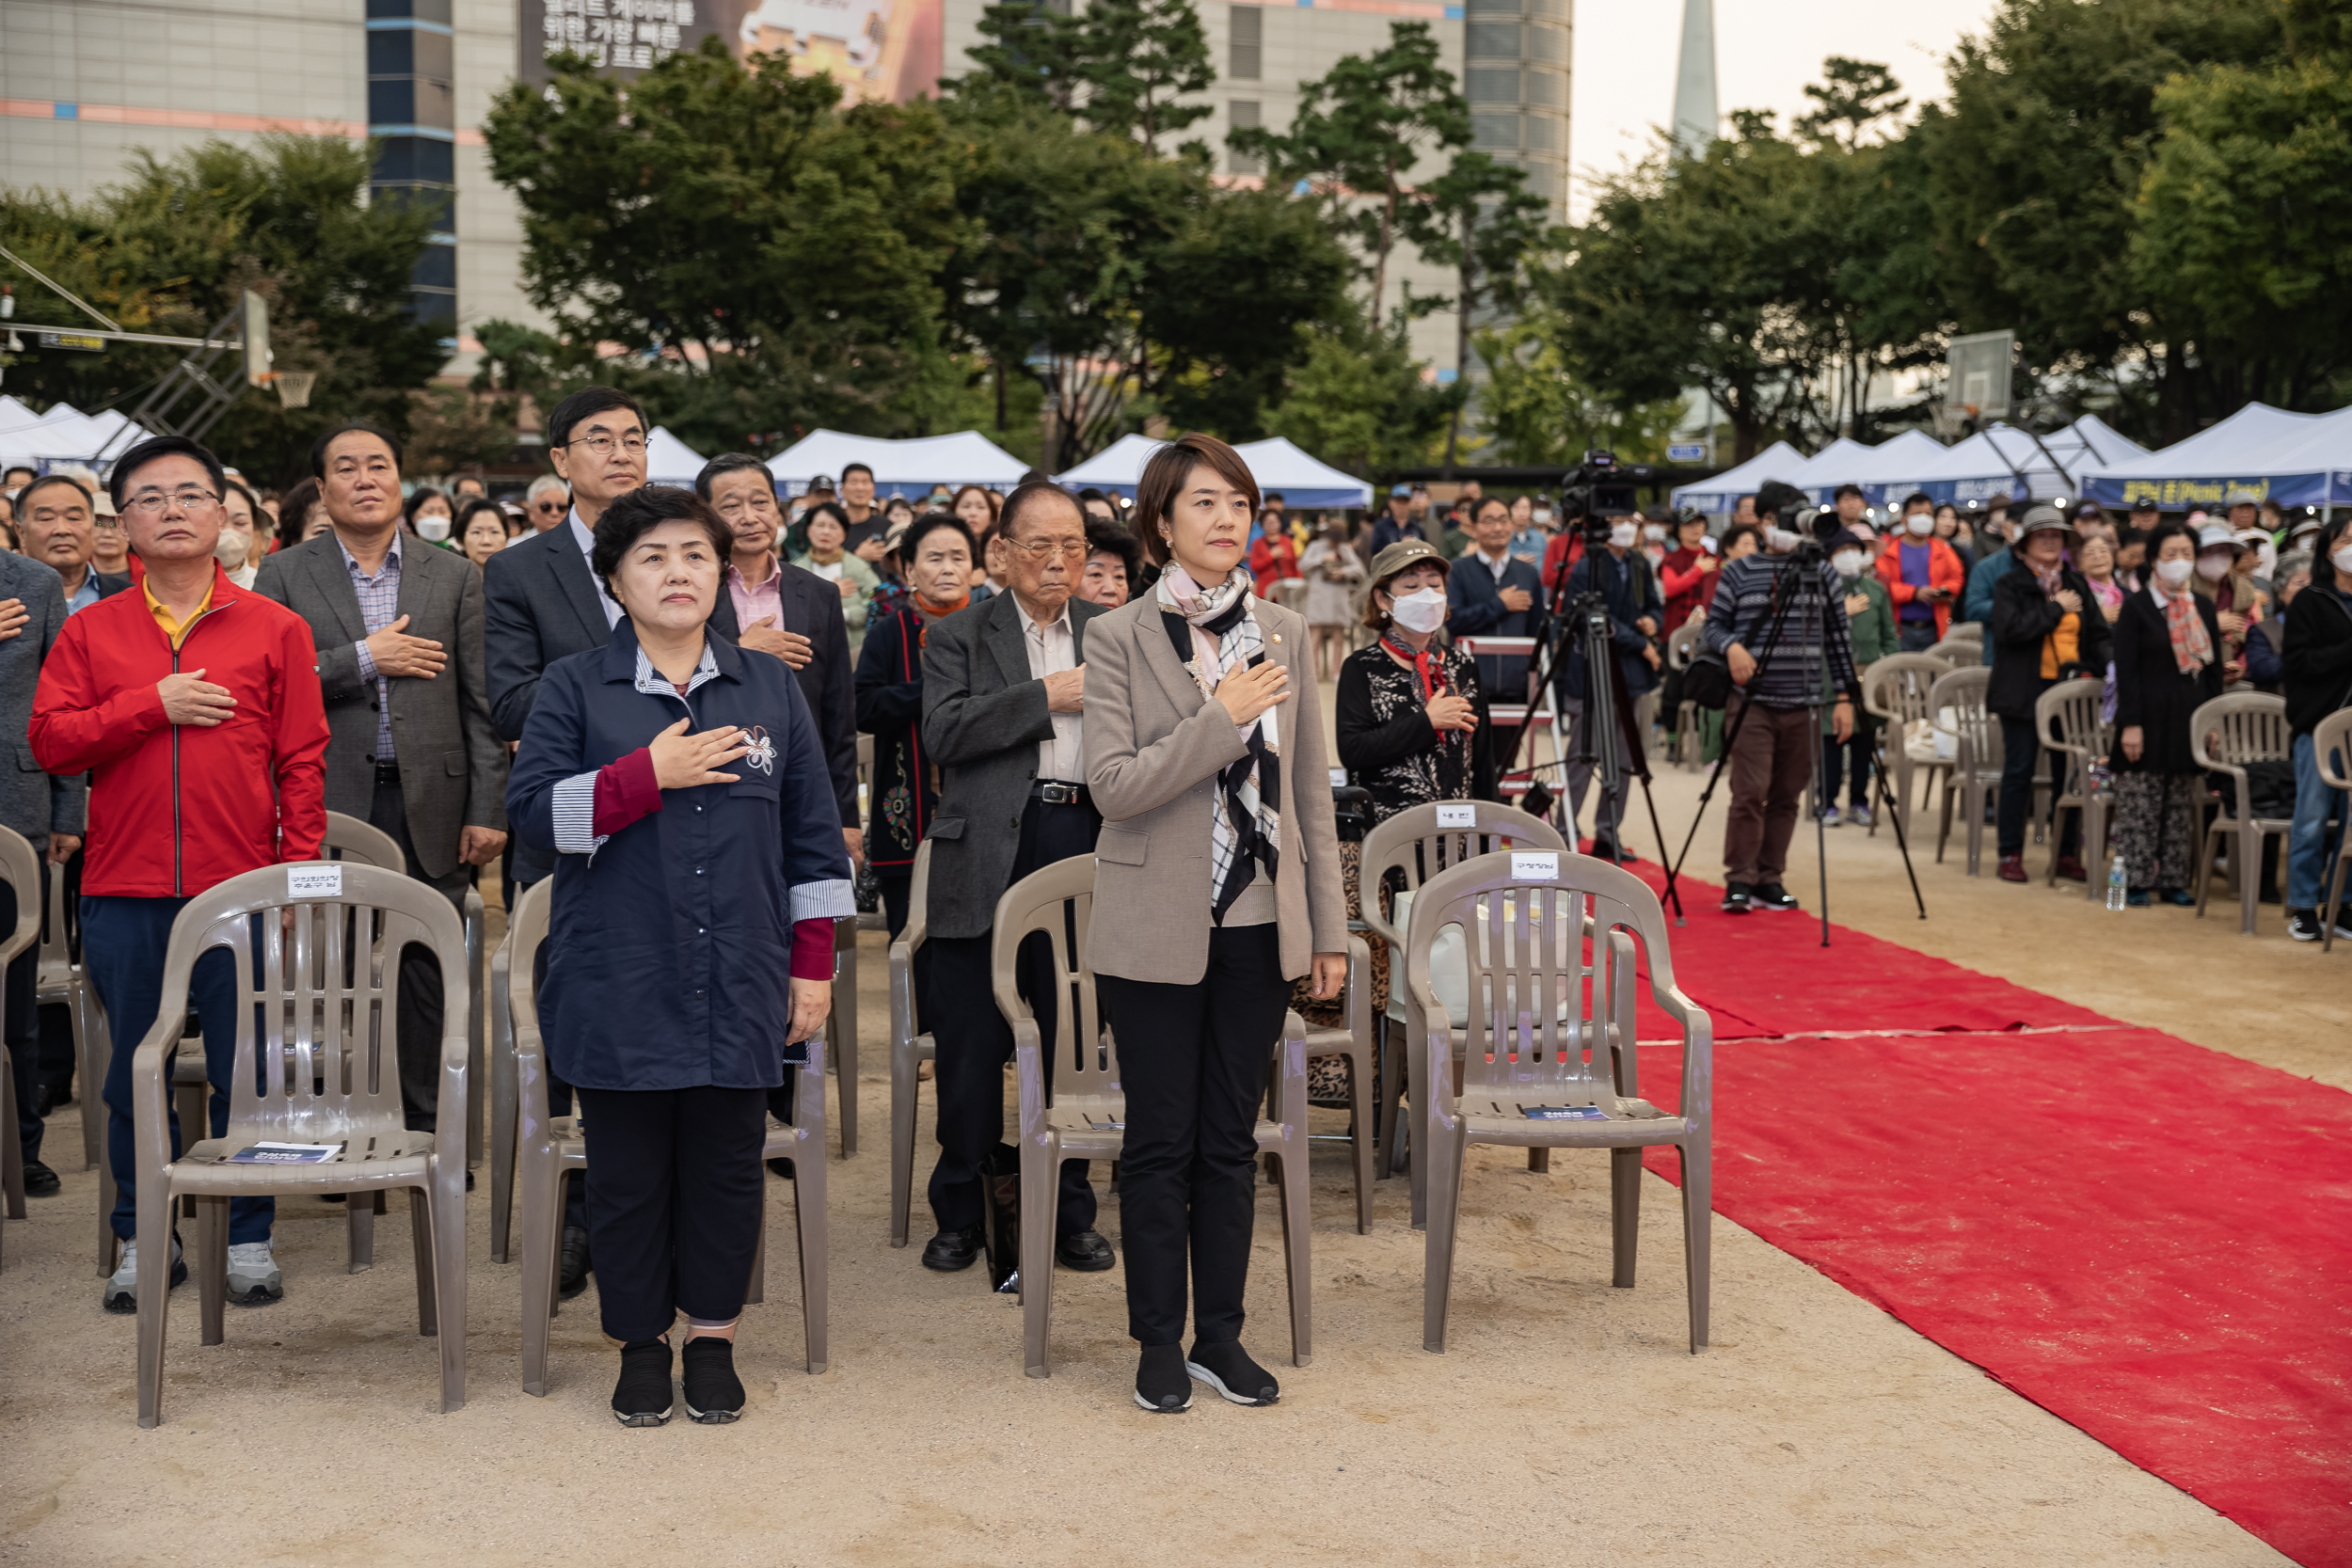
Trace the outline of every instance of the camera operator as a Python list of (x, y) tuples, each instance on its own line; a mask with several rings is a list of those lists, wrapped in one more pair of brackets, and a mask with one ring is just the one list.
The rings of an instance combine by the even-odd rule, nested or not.
[[(1663, 606), (1649, 560), (1636, 548), (1640, 527), (1630, 515), (1603, 515), (1597, 509), (1581, 522), (1588, 543), (1567, 578), (1563, 605), (1572, 605), (1579, 595), (1597, 593), (1607, 603), (1613, 647), (1624, 675), (1629, 702), (1658, 685), (1661, 657), (1656, 642)], [(1570, 732), (1565, 804), (1572, 830), (1595, 769), (1586, 745), (1587, 681), (1580, 623), (1565, 626), (1565, 655), (1558, 682), (1561, 708), (1568, 716)], [(1624, 850), (1619, 831), (1630, 775), (1622, 772), (1613, 790), (1605, 788), (1596, 807), (1593, 855), (1624, 862), (1636, 858)]]
[[(1841, 744), (1851, 736), (1859, 694), (1836, 571), (1796, 529), (1804, 494), (1791, 485), (1772, 481), (1757, 492), (1756, 512), (1768, 520), (1763, 551), (1725, 564), (1705, 627), (1706, 643), (1725, 659), (1735, 689), (1725, 707), (1727, 732), (1737, 727), (1728, 760), (1733, 793), (1725, 828), (1725, 913), (1798, 909), (1799, 901), (1782, 885), (1788, 853), (1817, 747), (1813, 712), (1825, 680), (1837, 693), (1831, 720), (1833, 736)], [(1764, 642), (1785, 599), (1778, 640)]]

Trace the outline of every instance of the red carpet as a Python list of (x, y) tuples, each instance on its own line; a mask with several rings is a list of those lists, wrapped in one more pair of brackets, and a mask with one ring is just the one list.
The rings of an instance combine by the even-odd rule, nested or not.
[[(1692, 887), (1690, 926), (1671, 931), (1678, 982), (1712, 1013), (1779, 1032), (1946, 1030), (1853, 1038), (1729, 1037), (1716, 1052), (1715, 1208), (2310, 1567), (2352, 1568), (2352, 1095), (2098, 1015), (1837, 927), (1826, 953), (1801, 914), (1722, 916), (1716, 889)], [(1644, 1050), (1644, 1092), (1664, 1104), (1678, 1096), (1678, 1058), (1672, 1050)]]

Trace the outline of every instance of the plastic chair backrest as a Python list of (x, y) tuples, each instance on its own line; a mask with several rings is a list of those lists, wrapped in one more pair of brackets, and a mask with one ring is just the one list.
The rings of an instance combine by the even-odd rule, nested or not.
[(1946, 637), (1924, 650), (1924, 657), (1944, 662), (1947, 667), (1979, 661), (1981, 657), (1982, 646), (1981, 641)]
[(2228, 692), (2197, 706), (2191, 719), (2193, 758), (2201, 767), (2229, 770), (2255, 761), (2287, 760), (2291, 754), (2284, 697), (2257, 691)]
[[(1637, 941), (1646, 956), (1653, 1000), (1687, 1032), (1711, 1040), (1711, 1021), (1675, 984), (1663, 914), (1656, 895), (1641, 879), (1604, 861), (1564, 852), (1515, 852), (1456, 864), (1425, 884), (1416, 897), (1406, 951), (1407, 990), (1425, 1013), (1437, 1004), (1429, 958), (1443, 927), (1461, 927), (1471, 1002), (1461, 1083), (1465, 1099), (1477, 1094), (1565, 1105), (1594, 1104), (1612, 1116), (1619, 1110), (1611, 1033), (1620, 999), (1613, 996), (1612, 938), (1621, 930)], [(1629, 1051), (1629, 1038), (1613, 1042)]]
[[(29, 841), (15, 832), (0, 826), (0, 879), (12, 888), (17, 912), (16, 924), (0, 944), (0, 968), (5, 966), (39, 940), (44, 921), (40, 861)], [(0, 1130), (0, 1136), (14, 1136), (14, 1129)], [(62, 870), (53, 880), (63, 883)]]
[(1094, 977), (1086, 961), (1094, 879), (1094, 858), (1077, 855), (1041, 868), (1007, 889), (993, 911), (992, 974), (995, 1002), (1008, 1021), (1033, 1017), (1029, 1005), (1017, 994), (1016, 958), (1025, 938), (1036, 931), (1048, 935), (1057, 999), (1055, 1038), (1041, 1042), (1050, 1061), (1053, 1097), (1118, 1096), (1120, 1092), (1115, 1049), (1102, 1028)]
[(1404, 891), (1414, 891), (1440, 871), (1500, 847), (1505, 838), (1515, 847), (1537, 849), (1568, 849), (1559, 831), (1544, 820), (1516, 808), (1480, 800), (1432, 802), (1408, 808), (1375, 825), (1364, 840), (1359, 879), (1365, 924), (1394, 947), (1403, 947), (1404, 936), (1382, 909), (1378, 892), (1391, 871), (1402, 872)]
[(1872, 664), (1865, 679), (1864, 703), (1867, 711), (1883, 720), (1903, 723), (1932, 718), (1929, 696), (1935, 681), (1951, 669), (1949, 662), (1923, 653), (1887, 655)]
[(526, 1029), (537, 1032), (534, 980), (536, 953), (546, 938), (549, 921), (552, 877), (548, 877), (523, 889), (508, 922), (509, 967), (509, 1006), (517, 1037)]
[(2324, 784), (2339, 791), (2352, 792), (2352, 708), (2343, 708), (2324, 718), (2313, 729), (2313, 746), (2319, 775)]
[(1695, 656), (1698, 641), (1704, 629), (1703, 624), (1695, 621), (1687, 621), (1667, 638), (1665, 653), (1666, 662), (1670, 668), (1679, 670), (1688, 668)]
[(1949, 625), (1943, 640), (1972, 641), (1981, 646), (1985, 633), (1984, 623), (1969, 621), (1956, 621)]
[(2105, 752), (2104, 731), (2099, 715), (2105, 682), (2090, 677), (2078, 677), (2057, 683), (2038, 697), (2036, 706), (2036, 727), (2041, 743), (2054, 751), (2072, 754), (2074, 768)]
[(341, 813), (327, 812), (320, 858), (366, 864), (403, 874), (407, 870), (405, 859), (395, 838), (368, 823)]
[[(465, 937), (456, 912), (443, 895), (400, 871), (350, 863), (312, 862), (265, 867), (230, 879), (188, 901), (175, 920), (165, 963), (159, 1028), (173, 1018), (198, 959), (217, 947), (232, 953), (238, 993), (228, 1136), (235, 1144), (288, 1134), (399, 1137), (405, 1129), (396, 1052), (400, 954), (411, 942), (436, 952), (443, 976), (445, 1026), (462, 1038), (468, 993)], [(278, 912), (292, 911), (291, 934)]]
[(1939, 728), (1947, 728), (1943, 718), (1947, 711), (1953, 718), (1947, 733), (1955, 734), (1964, 744), (1974, 744), (1979, 762), (1989, 754), (1987, 748), (1999, 745), (1999, 730), (1986, 705), (1991, 670), (1986, 666), (1971, 666), (1948, 671), (1931, 687), (1929, 719)]
[(919, 844), (914, 863), (909, 895), (908, 918), (898, 941), (905, 944), (911, 954), (919, 949), (927, 939), (928, 883), (931, 856), (931, 842), (928, 837)]
[[(67, 899), (66, 877), (60, 874), (51, 878), (40, 936), (39, 966), (44, 972), (56, 972), (61, 978), (72, 966)], [(48, 974), (43, 973), (42, 984), (48, 984)]]

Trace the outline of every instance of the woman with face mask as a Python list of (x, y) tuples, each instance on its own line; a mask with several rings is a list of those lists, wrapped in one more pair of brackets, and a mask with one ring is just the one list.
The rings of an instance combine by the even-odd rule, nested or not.
[(2190, 718), (2197, 706), (2222, 692), (2220, 616), (2209, 595), (2194, 591), (2199, 538), (2185, 522), (2163, 522), (2149, 535), (2148, 587), (2127, 596), (2114, 626), (2115, 746), (2108, 762), (2115, 774), (2116, 811), (2112, 848), (2124, 859), (2130, 906), (2144, 907), (2155, 896), (2181, 907), (2190, 905), (2201, 778), (2192, 753)]
[[(1878, 545), (1867, 524), (1857, 524), (1837, 537), (1832, 547), (1831, 562), (1837, 575), (1852, 656), (1858, 677), (1865, 680), (1874, 661), (1900, 650), (1891, 596), (1871, 567), (1871, 556)], [(1869, 794), (1875, 752), (1876, 721), (1866, 712), (1857, 712), (1849, 740), (1836, 742), (1825, 709), (1822, 742), (1824, 748), (1820, 792), (1825, 826), (1838, 826), (1842, 821), (1870, 827)], [(1848, 805), (1842, 815), (1836, 801), (1841, 781), (1851, 779)]]
[[(1998, 808), (1998, 875), (2003, 881), (2026, 882), (2022, 855), (2040, 749), (2035, 711), (2040, 695), (2058, 681), (2082, 673), (2100, 677), (2108, 663), (2112, 633), (2085, 578), (2065, 562), (2066, 550), (2079, 547), (2080, 538), (2058, 507), (2039, 502), (2026, 512), (2008, 566), (1995, 585), (1989, 634), (1993, 657), (1985, 705), (2002, 724), (2003, 762)], [(2076, 813), (2070, 808), (2053, 844), (2058, 875), (2080, 882), (2088, 875), (2076, 853)]]
[(1377, 634), (1376, 641), (1350, 655), (1342, 664), (1334, 707), (1338, 754), (1354, 783), (1370, 792), (1375, 822), (1431, 800), (1497, 799), (1484, 693), (1472, 660), (1438, 639), (1449, 611), (1445, 585), (1449, 565), (1435, 547), (1421, 540), (1403, 540), (1382, 550), (1374, 562), (1363, 623)]
[(453, 529), (453, 509), (448, 497), (431, 487), (420, 486), (408, 497), (405, 509), (405, 525), (410, 532), (429, 543), (446, 546)]
[[(2251, 554), (2224, 526), (2207, 522), (2196, 529), (2197, 552), (2190, 584), (2194, 592), (2212, 602), (2221, 632), (2220, 660), (2224, 689), (2234, 688), (2246, 676), (2246, 641), (2252, 626), (2268, 612), (2268, 599), (2240, 567), (2242, 559)], [(2196, 524), (2200, 515), (2191, 515), (2190, 523)]]

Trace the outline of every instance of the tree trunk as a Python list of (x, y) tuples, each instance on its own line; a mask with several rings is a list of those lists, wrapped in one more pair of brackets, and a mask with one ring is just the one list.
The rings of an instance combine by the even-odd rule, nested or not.
[(992, 368), (994, 384), (995, 416), (995, 428), (1001, 437), (1006, 429), (1008, 414), (1006, 376), (1004, 367), (1000, 359), (992, 359)]
[(1392, 157), (1385, 167), (1385, 191), (1376, 253), (1371, 316), (1372, 328), (1376, 332), (1381, 326), (1386, 264), (1391, 245), (1396, 200), (1396, 171)]
[(1474, 207), (1463, 214), (1457, 295), (1456, 390), (1458, 398), (1449, 416), (1444, 462), (1448, 479), (1452, 478), (1457, 455), (1458, 436), (1467, 401), (1470, 334), (1470, 316), (1477, 295), (1473, 245), (1475, 214)]

